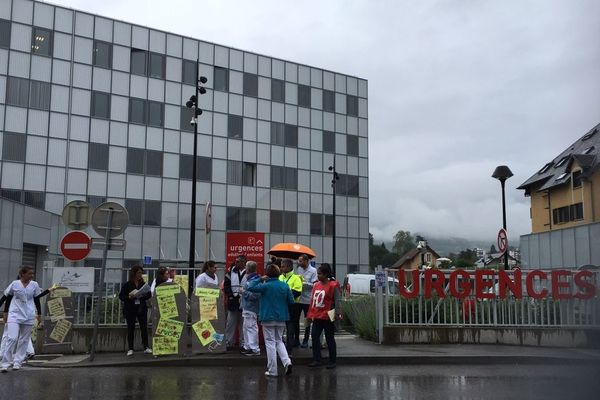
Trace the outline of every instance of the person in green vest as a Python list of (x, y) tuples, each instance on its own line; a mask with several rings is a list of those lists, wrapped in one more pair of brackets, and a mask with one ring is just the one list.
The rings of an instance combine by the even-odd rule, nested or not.
[(302, 277), (294, 272), (292, 259), (285, 259), (281, 260), (281, 275), (279, 276), (279, 280), (287, 283), (291, 291), (294, 298), (294, 303), (289, 305), (288, 306), (290, 317), (286, 324), (286, 345), (288, 353), (291, 354), (298, 340), (295, 336), (299, 329), (296, 325), (299, 320), (298, 316), (299, 310), (299, 304), (298, 302), (302, 292)]

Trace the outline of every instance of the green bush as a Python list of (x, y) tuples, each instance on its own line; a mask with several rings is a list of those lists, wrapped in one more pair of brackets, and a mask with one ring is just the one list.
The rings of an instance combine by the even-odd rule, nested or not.
[(375, 298), (372, 296), (356, 296), (342, 302), (342, 307), (344, 315), (347, 321), (349, 321), (356, 333), (362, 338), (375, 341), (378, 337), (376, 329), (376, 321)]

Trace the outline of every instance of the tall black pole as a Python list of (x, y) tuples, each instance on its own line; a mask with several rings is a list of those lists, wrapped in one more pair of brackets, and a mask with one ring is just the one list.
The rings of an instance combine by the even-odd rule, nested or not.
[[(506, 212), (505, 191), (505, 180), (500, 180), (501, 181), (502, 195), (502, 201), (503, 223), (503, 228), (506, 232), (507, 227), (506, 216)], [(504, 254), (504, 270), (507, 271), (509, 270), (508, 263), (508, 255), (509, 251), (508, 246)]]
[(199, 59), (197, 59), (195, 79), (195, 104), (193, 108), (192, 120), (194, 124), (193, 156), (192, 187), (191, 211), (190, 232), (189, 268), (188, 275), (188, 296), (192, 295), (194, 279), (195, 257), (195, 244), (196, 222), (196, 203), (197, 155), (198, 115), (197, 115), (199, 91)]
[(331, 183), (333, 195), (333, 228), (332, 232), (333, 236), (332, 251), (333, 251), (332, 260), (332, 273), (335, 278), (336, 274), (336, 183), (339, 178), (335, 168), (335, 154), (334, 156), (334, 161), (333, 165), (328, 168), (333, 174)]

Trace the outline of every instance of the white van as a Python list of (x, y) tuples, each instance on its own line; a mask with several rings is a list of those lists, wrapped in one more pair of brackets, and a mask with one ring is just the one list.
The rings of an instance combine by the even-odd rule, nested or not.
[[(375, 294), (375, 274), (358, 274), (352, 273), (346, 275), (343, 284), (344, 294), (347, 298), (351, 295), (358, 295)], [(399, 280), (388, 276), (388, 281), (387, 294), (395, 295), (399, 294)]]

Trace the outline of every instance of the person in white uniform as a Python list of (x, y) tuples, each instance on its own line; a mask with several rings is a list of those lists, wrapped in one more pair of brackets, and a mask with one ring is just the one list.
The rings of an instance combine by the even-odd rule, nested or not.
[(196, 278), (195, 283), (195, 288), (218, 288), (218, 276), (216, 275), (217, 267), (215, 261), (210, 260), (205, 262), (202, 269), (202, 273)]
[(0, 369), (4, 374), (12, 364), (12, 370), (19, 370), (26, 357), (26, 353), (30, 338), (32, 329), (36, 318), (41, 322), (41, 309), (39, 298), (35, 298), (41, 294), (41, 290), (37, 282), (33, 281), (34, 273), (33, 268), (28, 266), (22, 266), (19, 273), (20, 279), (12, 282), (6, 289), (4, 293), (7, 297), (4, 316), (7, 323), (8, 332)]

